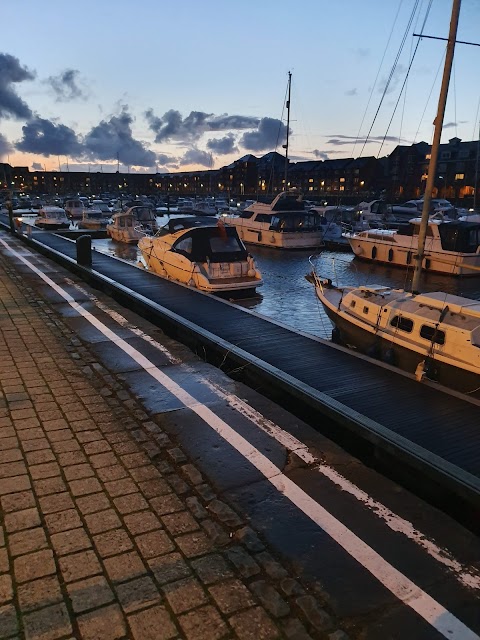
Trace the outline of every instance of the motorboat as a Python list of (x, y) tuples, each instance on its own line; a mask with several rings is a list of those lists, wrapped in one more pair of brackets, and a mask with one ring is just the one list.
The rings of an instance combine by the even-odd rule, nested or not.
[(82, 220), (77, 223), (79, 228), (81, 229), (98, 230), (105, 229), (108, 223), (110, 218), (104, 217), (104, 214), (101, 210), (94, 208), (90, 209), (84, 209)]
[(223, 217), (224, 222), (235, 227), (240, 237), (245, 243), (282, 249), (315, 249), (321, 247), (323, 242), (321, 214), (315, 212), (311, 212), (306, 208), (301, 196), (297, 191), (280, 192), (270, 204), (256, 202), (243, 210), (239, 215), (228, 215)]
[(83, 213), (87, 208), (83, 200), (79, 199), (71, 199), (65, 201), (64, 208), (68, 217), (73, 220), (79, 220), (83, 218)]
[(116, 213), (112, 217), (111, 221), (106, 227), (108, 235), (114, 240), (121, 242), (132, 244), (136, 244), (143, 237), (147, 234), (152, 234), (159, 230), (154, 211), (150, 207), (142, 206), (133, 206), (125, 211)]
[[(480, 275), (480, 223), (475, 221), (445, 220), (440, 212), (429, 217), (427, 228), (423, 270), (457, 276)], [(370, 229), (360, 232), (346, 233), (345, 236), (356, 256), (367, 261), (394, 265), (406, 268), (412, 268), (420, 231), (421, 218), (414, 218), (404, 225), (399, 225), (397, 229)]]
[(55, 206), (44, 206), (39, 211), (34, 223), (37, 228), (48, 230), (66, 229), (70, 227), (71, 222), (67, 216), (65, 209)]
[(335, 342), (354, 347), (361, 352), (418, 375), (420, 380), (424, 375), (444, 385), (462, 392), (472, 392), (480, 387), (480, 301), (441, 292), (414, 294), (401, 289), (392, 289), (379, 285), (355, 287), (336, 287), (328, 280), (322, 280), (315, 275), (314, 280), (316, 293), (334, 327), (332, 337)]
[(158, 275), (187, 285), (205, 292), (220, 293), (250, 292), (262, 284), (262, 279), (253, 259), (240, 239), (235, 228), (224, 224), (223, 221), (204, 216), (173, 218), (153, 236), (145, 236), (140, 239), (138, 246), (147, 268)]
[(196, 201), (193, 206), (192, 212), (196, 215), (207, 216), (217, 216), (217, 207), (205, 201)]
[(380, 285), (353, 287), (334, 286), (330, 280), (319, 277), (314, 270), (312, 276), (316, 294), (333, 324), (332, 339), (398, 366), (415, 375), (417, 380), (431, 379), (459, 391), (473, 395), (480, 393), (480, 301), (439, 291), (428, 293), (420, 293), (421, 274), (426, 270), (439, 270), (443, 273), (462, 275), (466, 273), (478, 273), (480, 223), (442, 220), (443, 215), (438, 213), (432, 216), (430, 202), (433, 189), (448, 88), (454, 53), (460, 4), (454, 0), (444, 67), (442, 86), (439, 99), (421, 217), (410, 220), (407, 232), (376, 230), (355, 234), (351, 240), (352, 248), (371, 260), (379, 259), (394, 264), (411, 265), (413, 269), (412, 291), (393, 289)]

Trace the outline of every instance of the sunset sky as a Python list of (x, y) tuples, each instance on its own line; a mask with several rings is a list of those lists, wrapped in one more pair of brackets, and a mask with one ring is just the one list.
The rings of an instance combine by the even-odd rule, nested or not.
[[(240, 3), (216, 0), (172, 2), (160, 0), (84, 0), (81, 4), (52, 0), (41, 2), (3, 2), (0, 48), (0, 160), (35, 169), (66, 169), (115, 171), (119, 161), (120, 171), (180, 171), (223, 166), (248, 153), (260, 156), (275, 149), (281, 152), (286, 119), (284, 107), (288, 70), (292, 72), (290, 159), (294, 160), (386, 155), (397, 145), (431, 140), (446, 43), (423, 38), (418, 47), (402, 94), (401, 89), (418, 40), (413, 34), (423, 30), (424, 34), (447, 37), (451, 10), (451, 0), (335, 0), (297, 0), (244, 0)], [(464, 140), (477, 139), (478, 127), (480, 47), (457, 45), (442, 142), (456, 135)], [(457, 40), (477, 42), (480, 34), (480, 1), (463, 0)], [(387, 92), (379, 104), (390, 76)]]

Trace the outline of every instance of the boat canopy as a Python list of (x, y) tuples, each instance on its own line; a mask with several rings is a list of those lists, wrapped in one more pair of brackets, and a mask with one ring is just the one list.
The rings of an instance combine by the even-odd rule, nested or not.
[(232, 262), (245, 261), (248, 256), (248, 252), (238, 236), (236, 229), (231, 227), (209, 226), (204, 225), (192, 228), (180, 237), (172, 246), (172, 250), (185, 256), (194, 262)]
[(281, 193), (277, 198), (272, 204), (272, 211), (305, 211), (305, 203), (301, 200), (301, 196), (297, 193)]
[(475, 253), (480, 243), (480, 223), (457, 221), (452, 221), (440, 224), (439, 227), (442, 249), (449, 251), (454, 251), (462, 253)]

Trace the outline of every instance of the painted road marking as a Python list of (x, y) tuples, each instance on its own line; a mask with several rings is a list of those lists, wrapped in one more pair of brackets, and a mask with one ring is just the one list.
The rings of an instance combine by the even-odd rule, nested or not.
[(342, 548), (376, 578), (385, 587), (401, 601), (416, 612), (434, 628), (446, 638), (458, 640), (480, 640), (479, 636), (470, 629), (465, 624), (393, 566), (288, 478), (266, 457), (211, 410), (197, 400), (171, 379), (144, 356), (116, 334), (73, 299), (70, 295), (26, 259), (9, 246), (4, 240), (0, 239), (1, 243), (71, 305), (82, 316), (128, 355), (175, 397), (195, 413), (242, 455), (283, 495), (329, 535)]

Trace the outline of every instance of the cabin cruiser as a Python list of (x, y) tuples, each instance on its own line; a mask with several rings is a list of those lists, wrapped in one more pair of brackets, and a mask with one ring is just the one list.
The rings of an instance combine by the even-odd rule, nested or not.
[(85, 205), (84, 200), (78, 199), (71, 199), (66, 201), (64, 207), (68, 217), (73, 220), (82, 219), (84, 211), (88, 208)]
[(56, 206), (44, 206), (38, 211), (38, 215), (35, 220), (35, 226), (41, 229), (50, 230), (66, 229), (69, 228), (71, 223), (64, 209)]
[(138, 246), (147, 268), (160, 276), (165, 277), (209, 293), (219, 293), (250, 292), (262, 284), (261, 276), (255, 265), (253, 257), (249, 255), (235, 228), (224, 224), (222, 220), (217, 220), (210, 217), (197, 216), (172, 219), (153, 236), (145, 236), (139, 242)]
[(441, 292), (415, 294), (378, 285), (342, 288), (333, 286), (330, 280), (321, 280), (314, 272), (314, 281), (316, 293), (333, 325), (332, 339), (337, 343), (353, 346), (365, 354), (376, 357), (411, 373), (422, 379), (424, 375), (444, 385), (462, 392), (472, 392), (480, 388), (480, 301)]
[[(457, 276), (480, 275), (480, 222), (466, 221), (445, 221), (442, 214), (436, 214), (428, 220), (423, 270)], [(408, 268), (413, 267), (413, 259), (417, 249), (421, 218), (414, 218), (405, 225), (399, 225), (397, 229), (370, 229), (362, 232), (345, 234), (355, 255), (364, 260)]]
[(294, 191), (287, 191), (277, 195), (271, 204), (257, 202), (244, 209), (239, 215), (228, 215), (223, 217), (224, 222), (235, 227), (241, 239), (246, 243), (282, 249), (315, 249), (322, 245), (322, 231), (321, 216), (317, 213), (308, 211), (305, 206), (300, 194)]
[(77, 223), (79, 228), (82, 229), (96, 230), (105, 229), (110, 218), (105, 218), (101, 210), (96, 209), (92, 208), (93, 209), (85, 209), (83, 213), (82, 220)]
[(217, 216), (217, 208), (212, 204), (205, 201), (196, 201), (193, 205), (192, 211), (195, 215), (208, 216)]
[(147, 234), (152, 234), (156, 232), (158, 227), (154, 211), (150, 207), (142, 206), (133, 206), (123, 212), (119, 212), (113, 215), (111, 222), (106, 227), (108, 235), (114, 240), (131, 244), (135, 244), (143, 237)]

